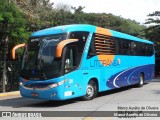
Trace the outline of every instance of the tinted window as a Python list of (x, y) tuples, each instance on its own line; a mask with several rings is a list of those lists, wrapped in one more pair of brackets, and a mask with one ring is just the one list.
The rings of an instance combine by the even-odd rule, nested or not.
[(92, 38), (89, 50), (88, 57), (89, 58), (96, 55), (114, 55), (116, 52), (115, 42), (114, 38), (106, 35), (98, 34), (94, 34), (92, 37)]
[(81, 32), (74, 32), (70, 33), (69, 39), (78, 39), (78, 42), (72, 44), (75, 45), (76, 45), (78, 49), (77, 62), (78, 66), (81, 60), (82, 55), (84, 48), (85, 45), (89, 34), (89, 32), (85, 32), (79, 31)]
[(78, 49), (78, 52), (82, 54), (82, 53), (84, 49), (85, 44), (87, 40), (89, 33), (87, 32), (73, 32), (71, 33), (70, 34), (69, 40), (70, 39), (78, 39), (77, 45)]
[(125, 39), (115, 38), (118, 42), (117, 55), (124, 55), (139, 56), (152, 56), (154, 53), (154, 48), (152, 44), (149, 44), (136, 41), (129, 40)]
[(96, 55), (114, 55), (114, 54), (118, 55), (122, 55), (139, 56), (152, 56), (154, 53), (154, 48), (152, 44), (144, 43), (136, 41), (125, 39), (113, 37), (99, 34), (94, 34), (92, 38), (89, 50), (88, 57), (89, 58)]
[(95, 34), (93, 34), (91, 41), (89, 50), (88, 54), (88, 58), (92, 57), (96, 55), (97, 55), (96, 52), (95, 45), (94, 41), (95, 43)]
[(126, 40), (119, 39), (119, 48), (118, 46), (119, 50), (120, 53), (117, 54), (124, 55), (130, 55), (131, 54), (130, 47), (130, 42), (128, 41), (124, 41)]
[(69, 46), (71, 47), (67, 47), (65, 59), (65, 63), (64, 67), (65, 71), (63, 72), (67, 73), (73, 70), (77, 67), (77, 47), (75, 46)]

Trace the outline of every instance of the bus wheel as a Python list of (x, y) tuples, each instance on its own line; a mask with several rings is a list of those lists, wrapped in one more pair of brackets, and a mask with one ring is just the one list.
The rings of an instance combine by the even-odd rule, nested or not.
[(138, 87), (142, 87), (144, 83), (144, 76), (145, 75), (141, 74), (139, 76), (139, 83), (137, 85)]
[(97, 84), (92, 80), (88, 83), (86, 91), (86, 95), (81, 98), (84, 100), (90, 100), (94, 99), (97, 95), (98, 91), (97, 88)]

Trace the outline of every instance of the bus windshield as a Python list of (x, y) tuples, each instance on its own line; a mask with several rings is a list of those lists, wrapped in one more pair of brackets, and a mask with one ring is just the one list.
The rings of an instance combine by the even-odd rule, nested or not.
[(46, 79), (48, 79), (59, 76), (61, 72), (61, 67), (62, 63), (61, 62), (61, 58), (55, 58), (56, 54), (56, 48), (57, 44), (63, 40), (65, 40), (67, 36), (66, 34), (58, 34), (60, 35), (55, 35), (47, 37), (31, 38), (27, 45), (26, 46), (24, 53), (22, 65), (22, 70), (21, 75), (23, 78), (35, 80)]

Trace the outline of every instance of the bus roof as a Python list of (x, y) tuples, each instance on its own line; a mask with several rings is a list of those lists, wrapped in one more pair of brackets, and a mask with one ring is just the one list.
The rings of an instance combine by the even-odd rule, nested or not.
[(86, 31), (90, 32), (96, 28), (96, 26), (84, 24), (73, 24), (71, 25), (66, 25), (53, 27), (42, 30), (35, 32), (31, 35), (31, 37), (40, 36), (48, 35), (57, 34), (70, 32), (75, 31)]
[[(30, 36), (33, 37), (37, 37), (50, 35), (57, 34), (66, 33), (76, 31), (80, 31), (95, 32), (96, 34), (96, 29), (97, 27), (93, 25), (85, 24), (73, 24), (71, 25), (66, 25), (53, 27), (45, 29), (35, 32)], [(113, 30), (108, 29), (114, 38), (115, 37), (122, 38), (126, 39), (131, 40), (142, 42), (153, 44), (154, 43), (148, 40), (143, 39), (136, 37), (135, 37), (131, 35), (120, 32)]]

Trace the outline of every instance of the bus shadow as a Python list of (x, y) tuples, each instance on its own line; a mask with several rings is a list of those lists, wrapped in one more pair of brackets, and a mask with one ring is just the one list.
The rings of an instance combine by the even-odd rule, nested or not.
[(133, 85), (129, 86), (128, 86), (120, 88), (110, 90), (102, 92), (98, 94), (98, 97), (102, 97), (108, 95), (114, 94), (122, 92), (129, 90), (133, 88), (137, 88), (137, 86)]
[[(2, 100), (0, 102), (0, 106), (11, 107), (15, 108), (30, 107), (39, 108), (39, 107), (43, 108), (48, 107), (57, 107), (64, 106), (70, 104), (74, 104), (79, 102), (83, 102), (84, 101), (80, 98), (76, 98), (62, 101), (49, 100), (51, 101), (39, 99), (28, 98), (18, 97), (19, 98), (14, 98)], [(136, 87), (137, 88), (135, 85), (131, 85), (133, 86), (129, 86), (120, 88), (107, 91), (99, 93), (97, 97), (100, 98), (98, 97), (103, 97), (105, 96), (114, 94), (126, 91)], [(160, 93), (159, 91), (158, 94)]]
[(0, 100), (0, 106), (7, 107), (14, 107), (12, 108), (26, 104), (22, 101), (24, 101), (22, 97), (18, 97), (16, 98), (11, 98)]
[(45, 107), (43, 108), (48, 107), (57, 107), (64, 106), (69, 104), (73, 104), (82, 101), (78, 98), (76, 98), (74, 99), (65, 100), (61, 101), (57, 101), (53, 100), (41, 102), (37, 103), (29, 104), (23, 107)]
[[(81, 102), (85, 101), (81, 98), (73, 98), (75, 99), (71, 99), (62, 101), (56, 101), (54, 100), (50, 101), (40, 102), (35, 104), (34, 102), (34, 104), (30, 104), (24, 107), (57, 107), (64, 106), (70, 104), (79, 103), (77, 102)], [(131, 86), (124, 87), (117, 89), (115, 89), (99, 93), (97, 97), (101, 97), (113, 94), (119, 93), (125, 91), (126, 91), (135, 87), (137, 86), (133, 85)]]
[[(160, 81), (160, 77), (159, 77), (155, 78), (155, 79), (150, 82), (152, 83), (157, 83), (157, 85)], [(154, 94), (160, 94), (160, 90), (158, 89), (156, 90), (152, 90)]]
[(39, 107), (56, 107), (63, 106), (69, 104), (77, 103), (78, 101), (82, 101), (78, 98), (67, 100), (61, 101), (49, 100), (51, 101), (39, 99), (27, 98), (19, 97), (17, 98), (12, 98), (8, 99), (0, 100), (0, 106), (7, 107), (17, 108), (28, 107), (36, 107), (34, 108)]
[(154, 94), (160, 94), (160, 90), (153, 90)]

